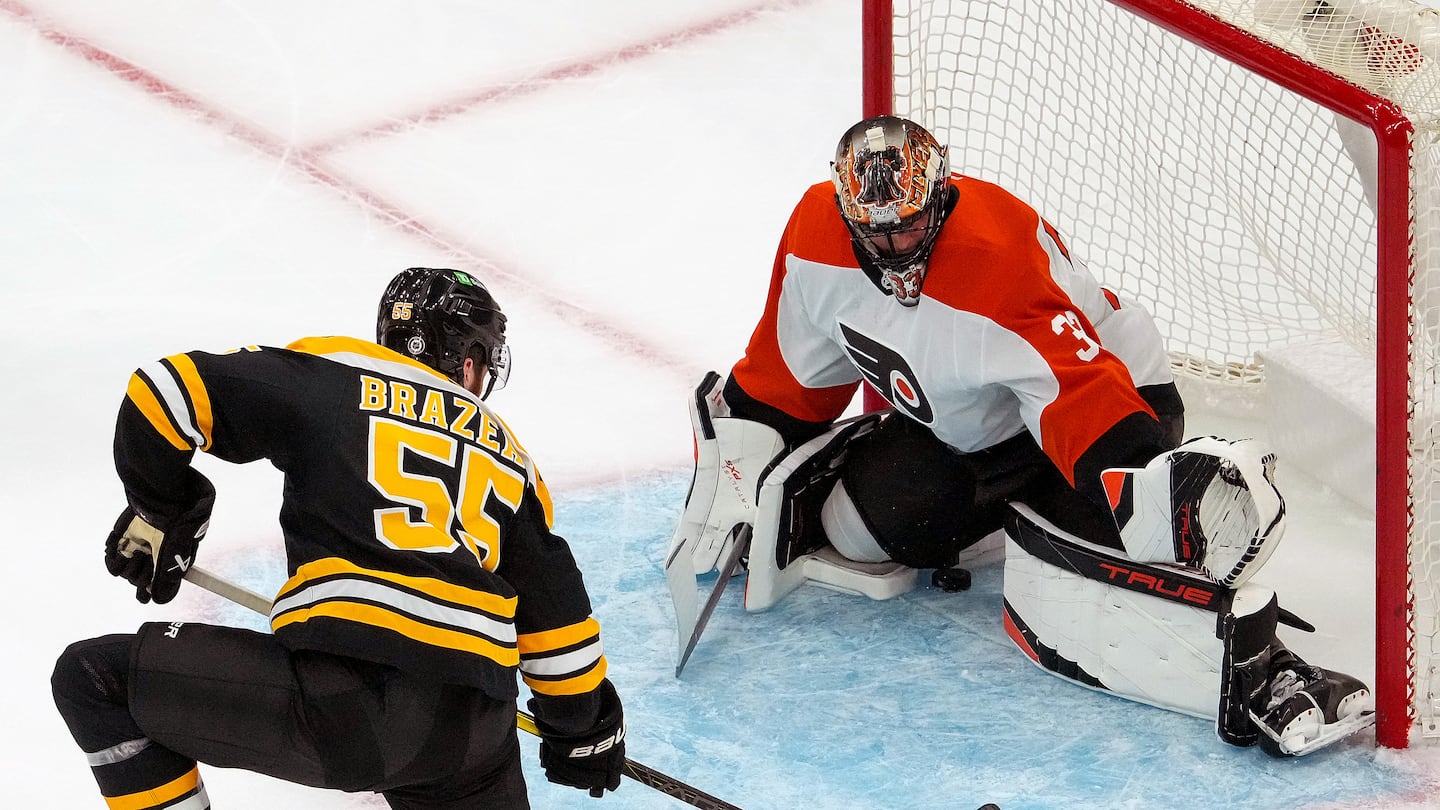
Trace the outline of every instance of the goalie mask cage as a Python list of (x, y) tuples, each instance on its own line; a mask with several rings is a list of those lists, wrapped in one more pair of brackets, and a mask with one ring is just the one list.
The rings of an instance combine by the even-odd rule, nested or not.
[(1405, 748), (1415, 723), (1426, 737), (1440, 736), (1440, 639), (1436, 635), (1440, 573), (1440, 454), (1436, 429), (1440, 314), (1440, 15), (1406, 0), (864, 0), (864, 115), (891, 113), (918, 120), (950, 147), (952, 170), (997, 182), (1036, 207), (1066, 234), (1072, 250), (1103, 281), (1154, 312), (1186, 393), (1266, 390), (1268, 353), (1298, 344), (1337, 347), (1318, 375), (1341, 387), (1360, 377), (1375, 435), (1372, 458), (1366, 428), (1361, 479), (1366, 489), (1375, 477), (1377, 742)]

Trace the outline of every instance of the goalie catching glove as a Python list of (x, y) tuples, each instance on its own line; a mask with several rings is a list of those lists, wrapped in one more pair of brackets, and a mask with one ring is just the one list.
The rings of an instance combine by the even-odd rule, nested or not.
[(174, 598), (186, 573), (194, 562), (199, 543), (207, 532), (215, 497), (215, 488), (201, 473), (191, 470), (190, 505), (172, 515), (146, 514), (129, 505), (121, 514), (106, 541), (105, 552), (106, 567), (112, 575), (123, 578), (136, 587), (136, 599), (142, 603), (166, 604)]
[(734, 541), (733, 529), (739, 524), (755, 524), (759, 480), (771, 463), (784, 449), (784, 442), (775, 430), (758, 422), (731, 417), (722, 395), (722, 378), (712, 370), (700, 383), (690, 404), (690, 413), (696, 448), (696, 465), (684, 512), (672, 538), (666, 558), (667, 566), (688, 564), (696, 576), (706, 574), (727, 556)]
[(554, 783), (589, 791), (592, 797), (601, 798), (606, 790), (615, 791), (619, 787), (625, 764), (625, 729), (622, 706), (618, 694), (609, 680), (605, 678), (597, 688), (600, 702), (596, 721), (588, 730), (568, 735), (542, 719), (541, 708), (533, 697), (527, 704), (532, 714), (541, 737), (540, 762), (548, 780)]
[(1110, 468), (1101, 475), (1127, 556), (1136, 561), (1179, 564), (1195, 569), (1222, 586), (1234, 589), (1250, 578), (1270, 556), (1282, 536), (1285, 524), (1285, 504), (1273, 481), (1274, 456), (1253, 440), (1230, 441), (1213, 437), (1199, 437), (1160, 455), (1142, 468)]

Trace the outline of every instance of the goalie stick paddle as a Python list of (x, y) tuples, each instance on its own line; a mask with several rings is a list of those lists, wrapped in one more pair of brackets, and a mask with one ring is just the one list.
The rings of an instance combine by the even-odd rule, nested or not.
[[(627, 758), (622, 772), (625, 776), (701, 810), (742, 810), (738, 807), (697, 789), (669, 775)], [(269, 615), (272, 605), (270, 599), (254, 591), (229, 581), (205, 569), (192, 565), (185, 575), (186, 580), (214, 594), (262, 615)], [(517, 711), (516, 717), (518, 729), (537, 737), (541, 735), (533, 716), (523, 711)]]
[[(677, 679), (695, 648), (709, 619), (741, 560), (748, 552), (753, 532), (750, 524), (740, 524), (735, 531), (735, 539), (729, 554), (721, 567), (715, 584), (706, 602), (697, 617), (693, 617), (688, 639), (677, 664), (675, 674)], [(677, 629), (680, 638), (685, 638), (686, 618), (680, 616), (677, 601)], [(693, 595), (694, 586), (693, 580), (687, 587)], [(672, 581), (672, 592), (675, 585)]]

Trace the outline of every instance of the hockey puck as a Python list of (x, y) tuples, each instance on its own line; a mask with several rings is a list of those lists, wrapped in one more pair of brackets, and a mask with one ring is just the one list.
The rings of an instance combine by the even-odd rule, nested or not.
[(931, 586), (948, 593), (955, 593), (967, 590), (971, 587), (972, 581), (971, 573), (965, 568), (952, 567), (954, 568), (945, 568), (935, 569), (931, 577)]

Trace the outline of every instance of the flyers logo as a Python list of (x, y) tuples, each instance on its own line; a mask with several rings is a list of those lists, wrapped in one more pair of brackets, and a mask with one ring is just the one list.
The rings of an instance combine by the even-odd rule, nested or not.
[(933, 410), (911, 367), (899, 353), (854, 330), (842, 323), (840, 327), (844, 340), (844, 348), (859, 371), (891, 404), (922, 424), (932, 424), (934, 416)]

